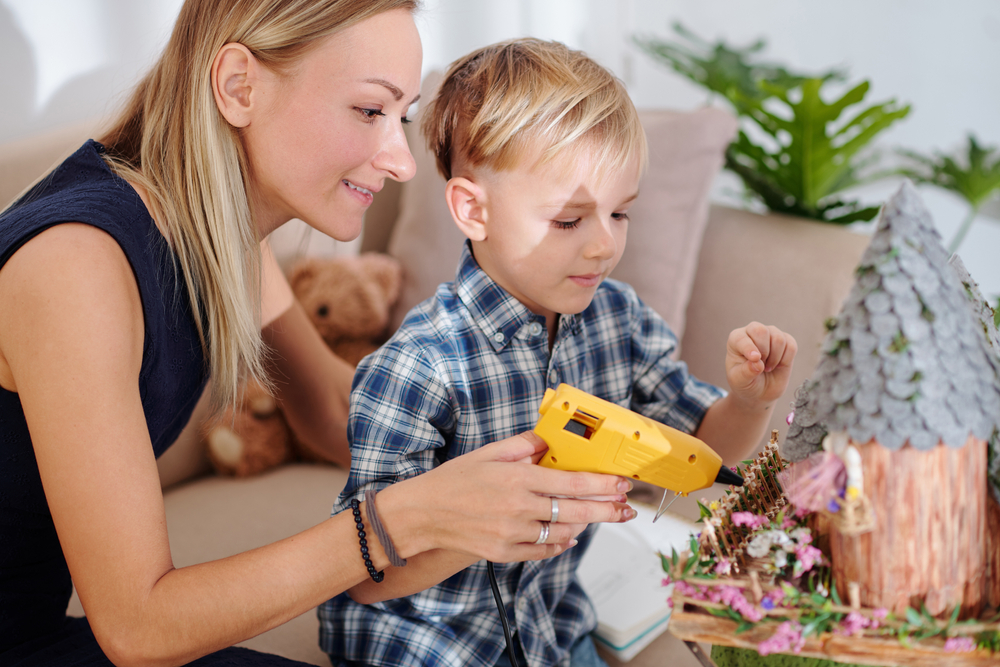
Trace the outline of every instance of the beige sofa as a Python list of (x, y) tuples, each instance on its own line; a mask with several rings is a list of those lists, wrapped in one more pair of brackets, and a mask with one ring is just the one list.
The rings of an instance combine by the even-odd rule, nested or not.
[[(642, 112), (650, 139), (652, 163), (631, 216), (630, 243), (616, 276), (628, 279), (668, 320), (683, 329), (681, 355), (698, 377), (724, 385), (723, 354), (727, 332), (754, 319), (779, 326), (797, 337), (800, 349), (789, 391), (776, 409), (772, 427), (782, 429), (794, 389), (810, 373), (817, 360), (824, 319), (836, 312), (851, 282), (852, 272), (867, 238), (835, 227), (774, 215), (760, 215), (708, 204), (709, 189), (721, 165), (722, 150), (734, 130), (734, 122), (722, 113), (704, 110), (690, 113)], [(318, 464), (289, 464), (253, 479), (232, 479), (211, 475), (197, 436), (197, 424), (207, 416), (201, 406), (180, 440), (160, 461), (172, 552), (177, 567), (222, 557), (282, 538), (323, 520), (346, 478), (345, 470)], [(369, 213), (360, 249), (387, 251), (399, 257), (406, 267), (408, 288), (398, 314), (427, 294), (437, 281), (452, 276), (460, 240), (442, 209), (440, 183), (429, 156), (413, 141), (419, 176), (404, 187), (389, 182)], [(83, 124), (0, 146), (0, 206), (9, 201), (29, 183), (93, 132), (94, 124)], [(324, 666), (330, 663), (317, 646), (317, 619), (312, 611), (287, 624), (244, 643), (248, 646)], [(665, 633), (628, 664), (633, 665), (698, 665), (682, 643)], [(296, 258), (304, 228), (300, 226), (275, 239), (275, 254), (286, 264)], [(697, 518), (694, 498), (674, 505), (677, 512)], [(74, 598), (70, 613), (83, 614)]]

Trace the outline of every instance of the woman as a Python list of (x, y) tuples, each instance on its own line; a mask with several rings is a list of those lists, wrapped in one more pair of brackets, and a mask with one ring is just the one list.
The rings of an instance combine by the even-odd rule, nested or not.
[[(267, 378), (259, 324), (265, 322), (277, 369), (288, 380), (275, 385), (282, 399), (294, 391), (314, 394), (312, 404), (292, 417), (313, 426), (311, 441), (319, 448), (329, 423), (342, 423), (350, 368), (321, 354), (322, 347), (269, 256), (262, 263), (258, 242), (293, 216), (340, 240), (357, 236), (365, 209), (386, 178), (405, 181), (415, 170), (401, 127), (418, 90), (421, 52), (410, 0), (188, 0), (165, 52), (101, 143), (89, 142), (0, 217), (0, 460), (0, 664), (183, 664), (207, 655), (198, 664), (289, 664), (285, 660), (227, 647), (279, 625), (369, 577), (368, 564), (361, 559), (354, 517), (347, 512), (286, 540), (219, 561), (175, 569), (171, 561), (155, 459), (181, 430), (209, 376), (216, 405), (232, 401), (244, 376)], [(400, 558), (435, 549), (448, 549), (498, 561), (538, 559), (561, 553), (589, 521), (623, 521), (633, 515), (622, 495), (629, 482), (615, 477), (559, 472), (517, 462), (537, 456), (545, 445), (526, 434), (485, 448), (379, 493), (378, 514)], [(552, 502), (539, 494), (612, 497), (613, 501), (566, 499), (549, 531)], [(64, 618), (73, 579), (88, 619)], [(368, 539), (371, 567), (382, 571), (390, 562), (380, 540)], [(385, 575), (426, 585), (418, 573), (392, 567)], [(362, 504), (360, 518), (369, 527), (373, 512)]]

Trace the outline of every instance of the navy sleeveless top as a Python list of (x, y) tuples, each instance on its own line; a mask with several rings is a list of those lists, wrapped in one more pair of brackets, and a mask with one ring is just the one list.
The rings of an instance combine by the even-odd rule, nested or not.
[[(135, 190), (109, 169), (101, 156), (105, 149), (95, 141), (88, 142), (0, 216), (0, 268), (27, 241), (51, 226), (66, 222), (87, 223), (103, 230), (118, 242), (130, 263), (137, 282), (144, 313), (144, 346), (139, 382), (142, 403), (154, 453), (157, 457), (176, 439), (187, 422), (204, 387), (208, 376), (183, 277), (174, 266), (173, 254)], [(59, 632), (67, 624), (66, 609), (71, 593), (71, 580), (42, 487), (30, 437), (18, 395), (0, 388), (0, 663), (6, 650)]]

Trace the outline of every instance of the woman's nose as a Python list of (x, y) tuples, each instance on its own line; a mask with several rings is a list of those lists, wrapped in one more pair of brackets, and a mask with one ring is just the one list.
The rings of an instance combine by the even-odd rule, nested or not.
[(415, 174), (415, 161), (409, 149), (407, 139), (401, 123), (392, 128), (389, 135), (374, 160), (374, 166), (378, 169), (387, 172), (390, 178), (400, 182), (409, 181)]

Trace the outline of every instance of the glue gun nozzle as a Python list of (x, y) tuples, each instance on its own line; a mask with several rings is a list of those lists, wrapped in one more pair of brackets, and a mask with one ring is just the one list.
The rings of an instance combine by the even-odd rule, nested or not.
[(743, 486), (744, 482), (743, 478), (728, 467), (724, 465), (720, 467), (720, 469), (715, 481), (718, 483), (739, 486)]

